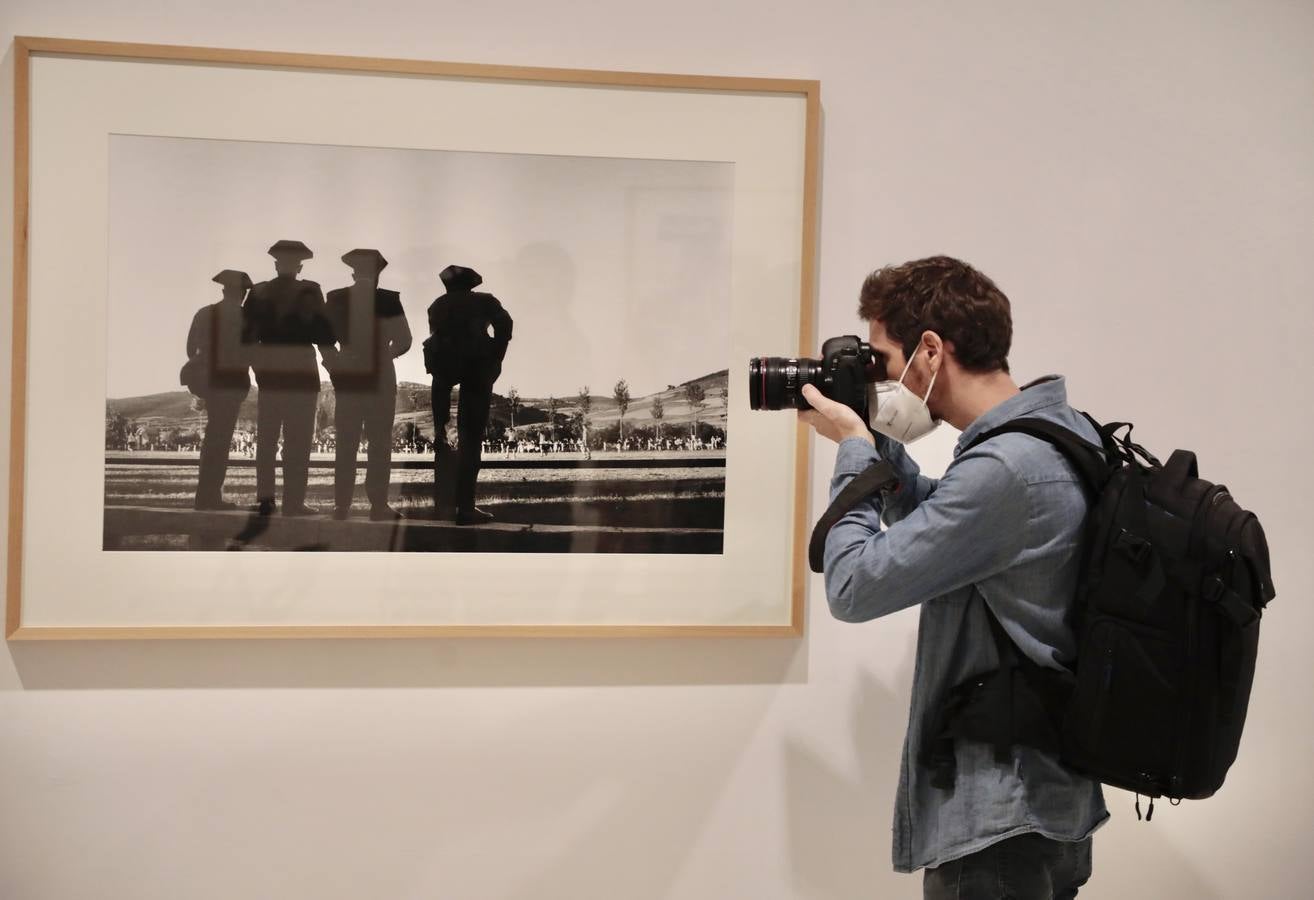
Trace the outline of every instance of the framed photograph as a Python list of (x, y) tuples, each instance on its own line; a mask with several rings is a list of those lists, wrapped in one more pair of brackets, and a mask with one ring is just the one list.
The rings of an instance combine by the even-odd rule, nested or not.
[(22, 38), (15, 40), (14, 308), (7, 636), (12, 639), (192, 637), (801, 634), (806, 573), (808, 435), (791, 411), (750, 411), (749, 359), (811, 355), (820, 85), (810, 81), (547, 69)]

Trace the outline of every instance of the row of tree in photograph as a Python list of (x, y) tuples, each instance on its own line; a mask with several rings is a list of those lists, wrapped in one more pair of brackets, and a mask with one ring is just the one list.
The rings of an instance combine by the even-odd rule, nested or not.
[[(726, 446), (727, 370), (721, 371), (644, 396), (634, 398), (625, 379), (618, 380), (609, 395), (594, 394), (587, 385), (569, 397), (525, 397), (513, 386), (503, 395), (495, 393), (485, 439), (491, 443), (526, 442), (538, 445), (563, 442), (572, 447), (631, 449), (684, 449)], [(205, 401), (185, 391), (106, 401), (105, 450), (199, 451), (205, 423)], [(395, 450), (429, 453), (435, 444), (429, 386), (405, 382), (399, 385), (392, 437)], [(334, 447), (334, 416), (336, 401), (331, 384), (321, 386), (315, 417), (315, 449), (326, 452)], [(234, 443), (253, 443), (259, 390), (253, 388), (240, 409)], [(447, 444), (455, 443), (454, 425), (459, 388), (454, 396)]]

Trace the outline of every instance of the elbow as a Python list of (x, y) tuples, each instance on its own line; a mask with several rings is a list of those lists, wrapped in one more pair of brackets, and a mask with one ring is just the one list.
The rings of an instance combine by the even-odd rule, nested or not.
[(855, 609), (854, 605), (850, 602), (835, 598), (828, 598), (830, 611), (834, 619), (842, 622), (854, 624), (868, 621), (869, 616), (859, 614)]
[(874, 565), (870, 555), (859, 552), (838, 553), (828, 561), (825, 571), (826, 592), (829, 609), (835, 619), (849, 623), (859, 623), (869, 621), (897, 611), (910, 603), (910, 598), (897, 579), (890, 577), (891, 573), (883, 567)]
[(860, 612), (856, 599), (852, 578), (842, 573), (833, 573), (828, 570), (825, 576), (827, 603), (832, 616), (839, 621), (850, 623), (862, 622), (870, 617)]
[(833, 528), (827, 538), (823, 570), (826, 596), (831, 615), (837, 620), (850, 623), (862, 621), (870, 616), (861, 615), (857, 595), (857, 580), (858, 564), (861, 554), (860, 546), (847, 541)]
[(841, 622), (854, 624), (866, 621), (865, 617), (856, 615), (851, 604), (840, 601), (834, 598), (830, 598), (829, 607), (833, 618)]

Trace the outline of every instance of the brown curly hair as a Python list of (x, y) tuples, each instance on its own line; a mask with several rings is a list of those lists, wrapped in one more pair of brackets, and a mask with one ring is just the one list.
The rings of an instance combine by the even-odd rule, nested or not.
[(955, 358), (965, 370), (976, 373), (1009, 372), (1007, 357), (1011, 344), (1012, 326), (1009, 300), (992, 280), (966, 263), (948, 256), (936, 256), (877, 269), (866, 278), (861, 288), (858, 313), (864, 321), (880, 320), (891, 340), (901, 345), (906, 359), (913, 353), (924, 331), (933, 330), (945, 341), (953, 343)]

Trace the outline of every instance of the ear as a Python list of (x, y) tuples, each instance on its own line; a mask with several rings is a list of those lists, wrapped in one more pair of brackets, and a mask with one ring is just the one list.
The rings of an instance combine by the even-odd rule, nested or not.
[(920, 347), (928, 365), (936, 372), (946, 361), (944, 355), (947, 346), (938, 333), (928, 329), (921, 336)]

